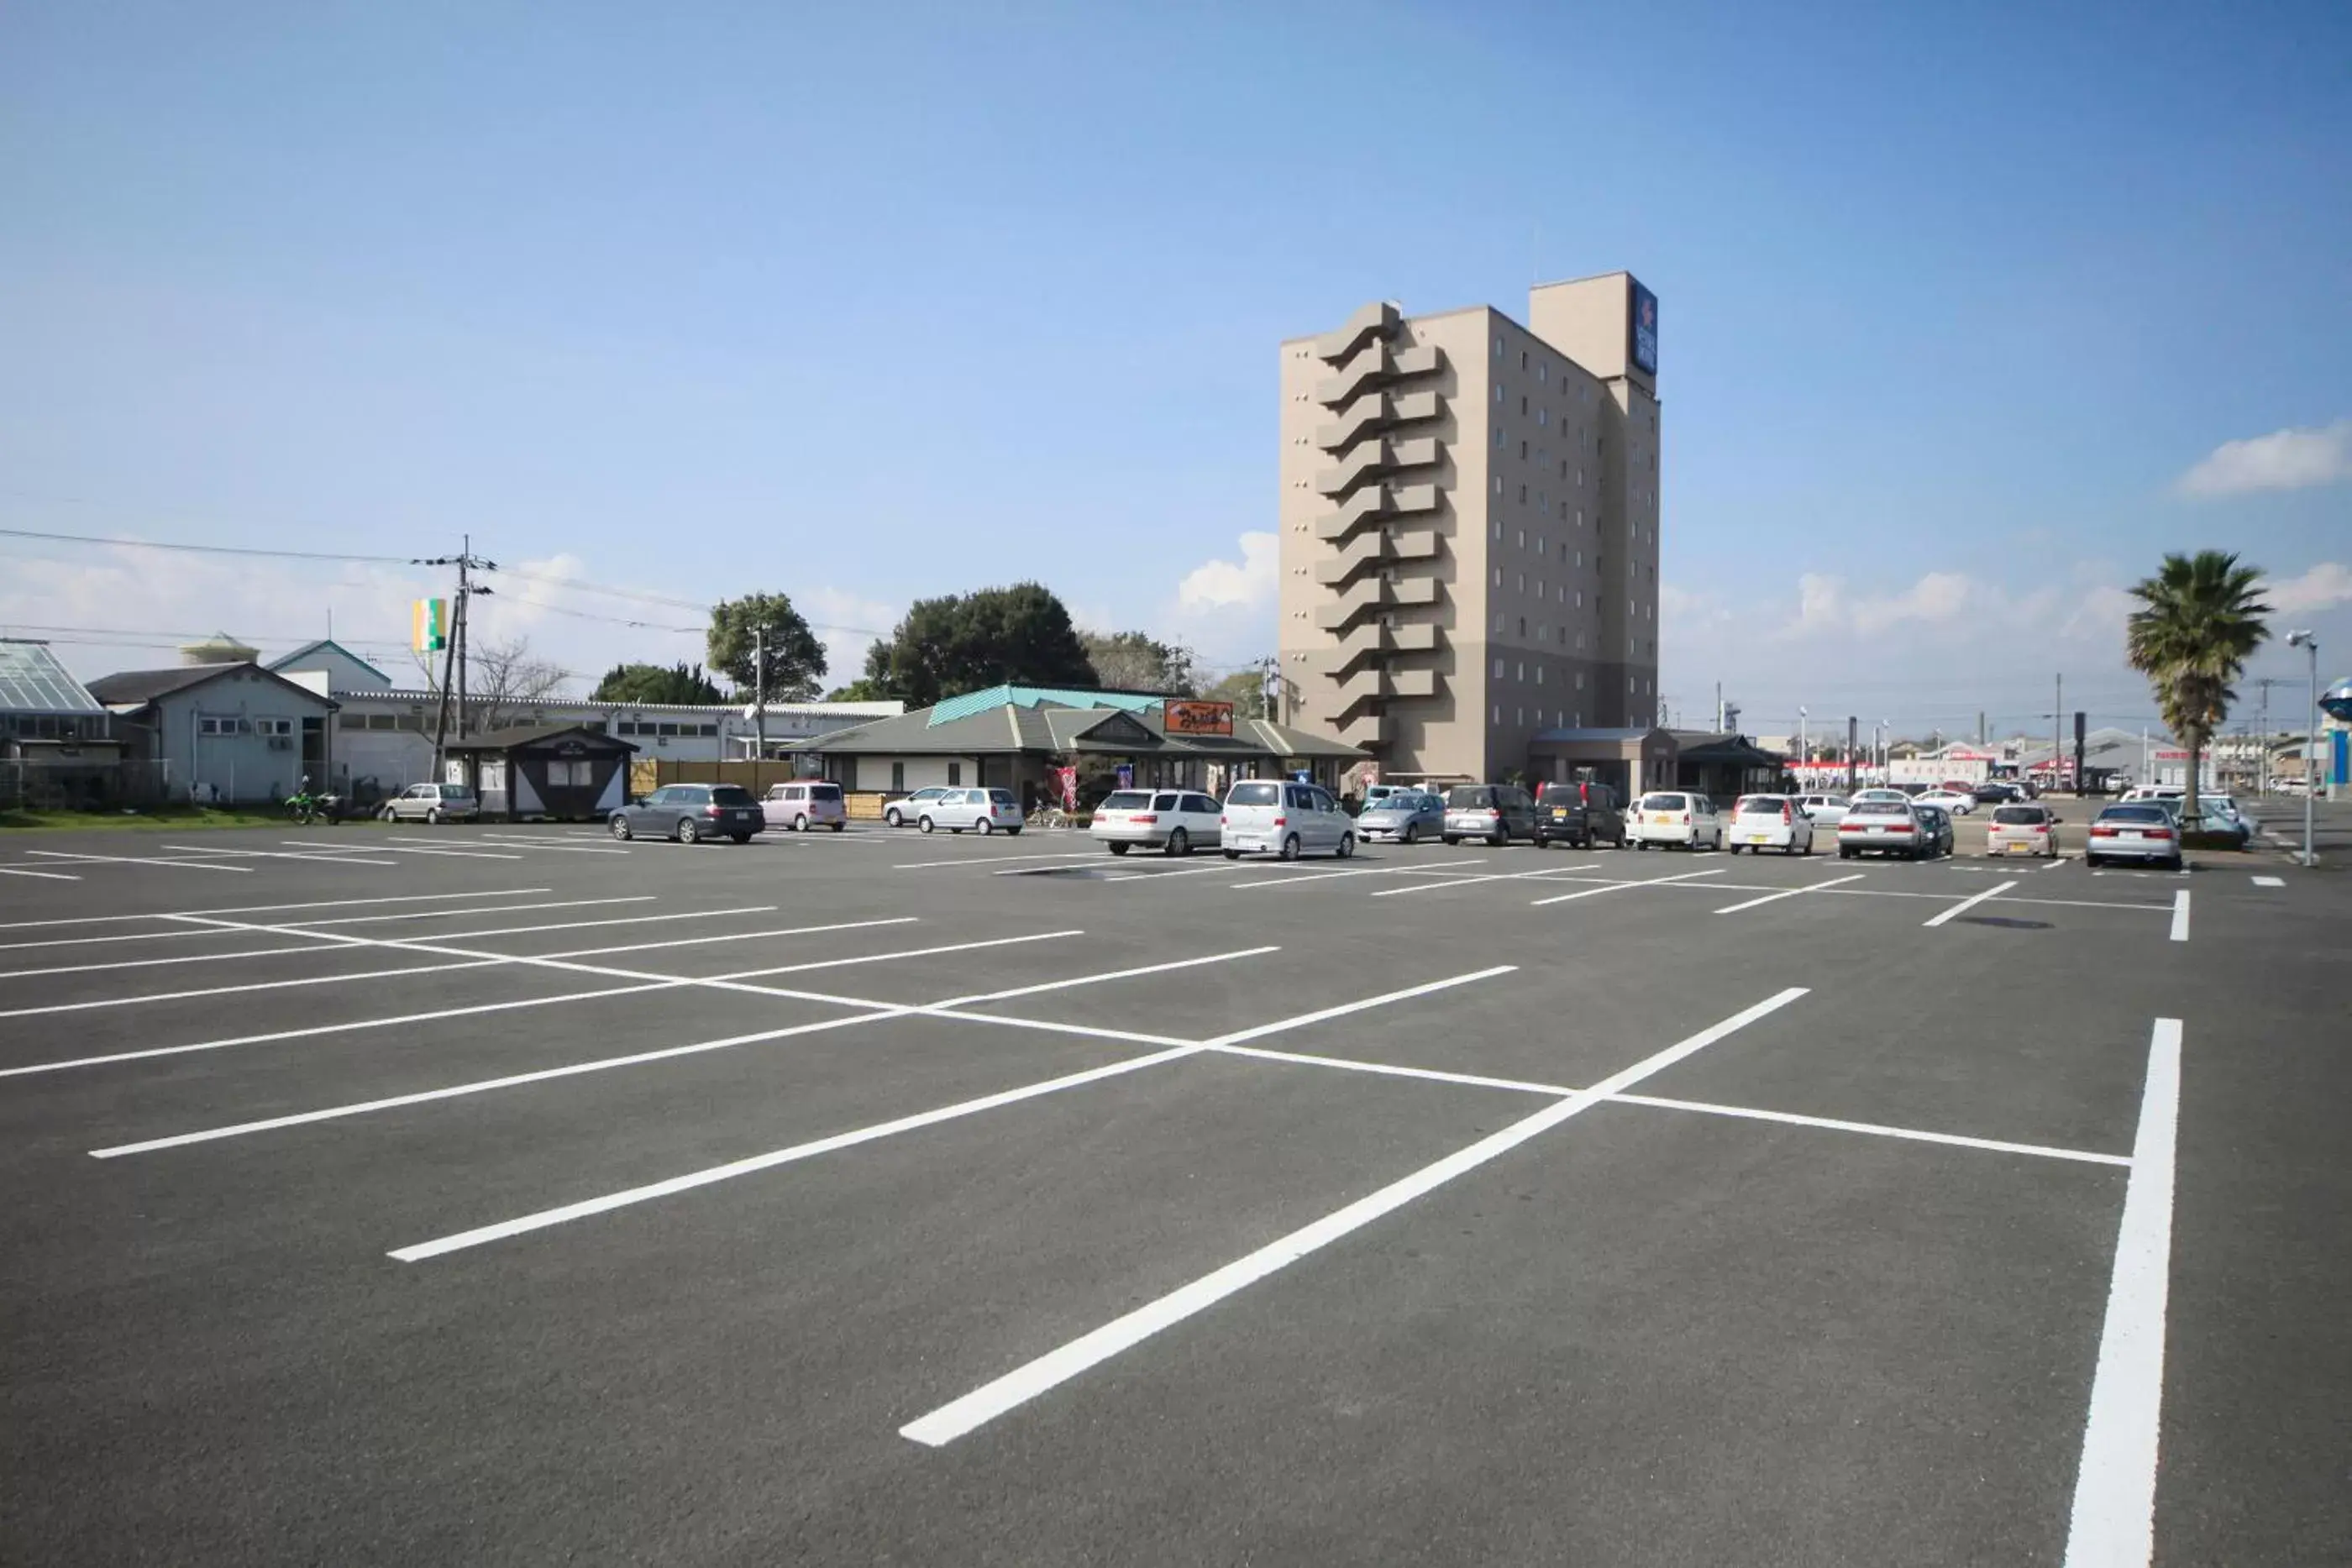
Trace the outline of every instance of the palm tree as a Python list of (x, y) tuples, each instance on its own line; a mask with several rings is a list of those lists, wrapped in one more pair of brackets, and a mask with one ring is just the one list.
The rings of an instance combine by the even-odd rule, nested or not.
[(2208, 550), (2192, 555), (2167, 554), (2158, 573), (2129, 590), (2141, 605), (2129, 617), (2126, 640), (2128, 663), (2150, 678), (2161, 717), (2189, 750), (2183, 821), (2192, 831), (2200, 819), (2198, 781), (2206, 742), (2225, 719), (2236, 694), (2231, 685), (2269, 633), (2264, 619), (2273, 608), (2261, 600), (2261, 569), (2241, 564), (2233, 553)]

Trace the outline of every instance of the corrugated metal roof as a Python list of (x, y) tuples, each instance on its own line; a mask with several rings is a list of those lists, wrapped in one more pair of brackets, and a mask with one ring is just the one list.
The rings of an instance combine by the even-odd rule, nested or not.
[(929, 724), (938, 726), (1007, 705), (1029, 709), (1046, 705), (1076, 709), (1116, 708), (1135, 712), (1160, 706), (1167, 699), (1159, 695), (1070, 688), (1044, 688), (1004, 684), (944, 699), (929, 710)]

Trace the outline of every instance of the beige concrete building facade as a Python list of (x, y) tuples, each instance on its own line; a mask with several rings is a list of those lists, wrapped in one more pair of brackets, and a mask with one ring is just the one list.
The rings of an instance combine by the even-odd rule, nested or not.
[(1655, 382), (1655, 297), (1625, 272), (1535, 287), (1526, 326), (1486, 306), (1410, 318), (1391, 303), (1368, 304), (1336, 329), (1281, 345), (1279, 652), (1287, 723), (1366, 747), (1388, 779), (1495, 779), (1517, 768), (1549, 777), (1530, 758), (1533, 741), (1547, 731), (1647, 726), (1656, 711), (1660, 419)]

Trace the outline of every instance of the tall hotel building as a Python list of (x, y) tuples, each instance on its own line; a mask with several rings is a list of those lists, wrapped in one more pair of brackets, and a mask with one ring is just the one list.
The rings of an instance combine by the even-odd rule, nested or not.
[(1288, 722), (1365, 747), (1388, 779), (1485, 779), (1521, 768), (1538, 778), (1566, 777), (1546, 733), (1648, 727), (1656, 713), (1660, 422), (1656, 386), (1656, 298), (1627, 273), (1535, 287), (1525, 327), (1488, 306), (1407, 318), (1393, 303), (1366, 305), (1335, 330), (1282, 344), (1279, 653)]

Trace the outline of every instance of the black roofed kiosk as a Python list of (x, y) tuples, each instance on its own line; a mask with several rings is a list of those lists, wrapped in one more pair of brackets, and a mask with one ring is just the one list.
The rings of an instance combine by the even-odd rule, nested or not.
[(469, 784), (480, 800), (483, 819), (595, 821), (625, 803), (627, 761), (638, 749), (634, 744), (578, 725), (511, 728), (478, 735), (448, 746), (444, 782)]

